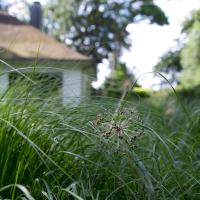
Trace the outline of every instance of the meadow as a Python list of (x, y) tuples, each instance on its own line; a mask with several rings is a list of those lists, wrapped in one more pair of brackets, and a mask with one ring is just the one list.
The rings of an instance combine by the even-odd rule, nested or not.
[(52, 97), (40, 98), (34, 94), (32, 83), (19, 82), (2, 94), (0, 98), (0, 199), (57, 200), (75, 199), (80, 200), (99, 200), (166, 199), (200, 199), (200, 193), (200, 133), (200, 120), (198, 98), (187, 98), (182, 94), (171, 89), (167, 91), (151, 94), (150, 98), (132, 98), (126, 99), (97, 96), (86, 99), (76, 106), (64, 105), (58, 100)]

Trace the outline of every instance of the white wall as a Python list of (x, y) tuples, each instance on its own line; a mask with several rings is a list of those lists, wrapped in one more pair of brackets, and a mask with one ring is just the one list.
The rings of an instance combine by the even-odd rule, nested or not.
[[(68, 103), (77, 105), (81, 100), (81, 99), (85, 92), (86, 88), (86, 83), (87, 79), (85, 78), (81, 68), (69, 68), (64, 70), (62, 69), (61, 73), (62, 79), (62, 83), (61, 94), (60, 94), (62, 99), (65, 104)], [(7, 73), (0, 76), (0, 93), (5, 91), (9, 86), (9, 74)], [(55, 72), (54, 70), (50, 71), (51, 70), (44, 70), (44, 72), (49, 73), (47, 72), (51, 73)], [(2, 72), (1, 70), (0, 75)]]
[(9, 85), (9, 76), (7, 72), (6, 74), (0, 75), (0, 93), (5, 92)]
[(66, 103), (72, 103), (76, 104), (80, 102), (82, 94), (82, 83), (83, 85), (82, 77), (82, 73), (81, 69), (76, 68), (72, 69), (74, 68), (70, 69), (65, 69), (63, 72), (63, 81), (62, 90), (63, 102)]

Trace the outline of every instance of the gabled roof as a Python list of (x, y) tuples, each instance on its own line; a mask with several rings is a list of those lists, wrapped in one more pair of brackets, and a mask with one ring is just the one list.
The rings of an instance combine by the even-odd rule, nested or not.
[[(30, 25), (25, 24), (21, 22), (14, 17), (11, 16), (4, 12), (0, 12), (0, 55), (8, 55), (9, 58), (14, 58), (35, 59), (33, 58), (56, 60), (91, 60), (87, 57), (69, 48), (64, 44), (57, 41), (53, 38), (42, 32), (34, 27)], [(6, 53), (1, 54), (4, 50)]]

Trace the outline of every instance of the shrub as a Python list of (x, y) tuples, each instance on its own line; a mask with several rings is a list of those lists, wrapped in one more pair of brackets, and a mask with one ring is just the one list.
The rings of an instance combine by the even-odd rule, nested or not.
[(131, 91), (133, 95), (135, 95), (139, 97), (145, 98), (146, 97), (150, 97), (150, 90), (145, 89), (141, 87), (133, 87), (132, 91)]

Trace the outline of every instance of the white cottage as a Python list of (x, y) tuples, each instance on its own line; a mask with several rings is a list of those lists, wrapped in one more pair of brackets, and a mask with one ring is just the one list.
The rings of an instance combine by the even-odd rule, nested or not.
[[(3, 62), (5, 62), (14, 67), (23, 71), (23, 73), (29, 72), (33, 66), (36, 67), (36, 72), (47, 74), (55, 74), (60, 77), (61, 81), (61, 88), (59, 88), (61, 97), (62, 97), (64, 102), (67, 101), (71, 97), (77, 97), (88, 96), (89, 94), (91, 82), (92, 81), (91, 77), (95, 78), (95, 67), (92, 62), (89, 58), (67, 47), (63, 44), (57, 41), (53, 38), (44, 33), (37, 28), (31, 25), (23, 23), (14, 17), (6, 13), (7, 12), (0, 11), (0, 60), (1, 58), (0, 67), (1, 73), (10, 70), (8, 66)], [(6, 73), (0, 76), (0, 90), (2, 91), (9, 87), (10, 81), (10, 73)], [(37, 62), (36, 66), (33, 64)]]

